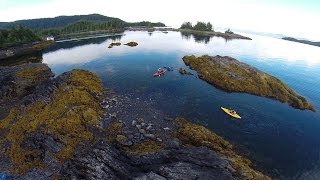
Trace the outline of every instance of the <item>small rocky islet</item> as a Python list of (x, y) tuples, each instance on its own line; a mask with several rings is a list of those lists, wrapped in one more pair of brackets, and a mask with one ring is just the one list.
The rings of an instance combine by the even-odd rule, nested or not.
[(193, 55), (189, 56), (184, 56), (183, 59), (184, 63), (192, 69), (196, 71), (199, 77), (200, 78), (216, 87), (229, 92), (238, 92), (247, 93), (259, 96), (271, 98), (279, 101), (285, 103), (287, 103), (291, 106), (298, 109), (315, 111), (314, 107), (303, 97), (299, 95), (291, 89), (284, 83), (280, 80), (272, 76), (257, 69), (228, 56), (210, 56), (206, 55), (198, 57)]
[(135, 98), (120, 96), (102, 87), (100, 79), (93, 73), (82, 70), (73, 70), (62, 74), (54, 78), (50, 68), (44, 64), (37, 63), (8, 67), (0, 67), (0, 71), (3, 75), (0, 79), (0, 115), (0, 172), (10, 178), (36, 179), (158, 179), (270, 179), (269, 177), (251, 168), (251, 162), (234, 151), (232, 145), (221, 137), (202, 126), (192, 123), (181, 117), (175, 118), (166, 117), (162, 112), (142, 100)]
[[(132, 42), (129, 42), (123, 45), (131, 46), (129, 47), (134, 47), (138, 45), (138, 43), (136, 42), (130, 41)], [(111, 43), (108, 47), (109, 48), (113, 48), (115, 46), (119, 46), (122, 44), (119, 42), (115, 42)]]

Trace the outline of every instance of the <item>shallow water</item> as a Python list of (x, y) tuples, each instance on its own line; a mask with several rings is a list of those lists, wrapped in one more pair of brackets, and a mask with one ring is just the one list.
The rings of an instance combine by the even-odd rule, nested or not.
[[(183, 116), (195, 122), (199, 122), (236, 145), (237, 149), (250, 158), (259, 169), (281, 179), (320, 179), (320, 140), (319, 135), (320, 127), (320, 48), (316, 47), (273, 38), (248, 34), (253, 40), (237, 40), (227, 41), (222, 38), (211, 38), (203, 36), (195, 36), (173, 32), (166, 34), (159, 32), (148, 33), (144, 32), (125, 32), (123, 36), (98, 38), (86, 40), (58, 43), (43, 54), (43, 62), (48, 64), (56, 75), (75, 68), (87, 69), (98, 74), (106, 87), (112, 89), (119, 94), (130, 95), (136, 98), (152, 100), (158, 102), (157, 108), (171, 116)], [(224, 92), (210, 85), (194, 76), (183, 76), (178, 73), (178, 69), (182, 67), (189, 70), (182, 61), (182, 56), (189, 54), (201, 55), (205, 54), (214, 55), (227, 55), (258, 68), (282, 80), (297, 92), (308, 99), (318, 111), (316, 112), (298, 110), (277, 101), (246, 94)], [(242, 117), (241, 121), (233, 120), (220, 110), (220, 106), (231, 107), (238, 111)], [(164, 66), (172, 66), (176, 70), (158, 78), (151, 77), (158, 68)], [(136, 47), (121, 46), (108, 49), (108, 45), (115, 40), (124, 43), (134, 40), (140, 44)]]

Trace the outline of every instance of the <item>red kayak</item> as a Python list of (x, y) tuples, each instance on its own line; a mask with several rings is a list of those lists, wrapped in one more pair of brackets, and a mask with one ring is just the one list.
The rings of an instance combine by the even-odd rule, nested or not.
[(155, 77), (157, 77), (165, 74), (166, 72), (166, 70), (162, 69), (160, 70), (159, 70), (155, 73), (152, 75)]

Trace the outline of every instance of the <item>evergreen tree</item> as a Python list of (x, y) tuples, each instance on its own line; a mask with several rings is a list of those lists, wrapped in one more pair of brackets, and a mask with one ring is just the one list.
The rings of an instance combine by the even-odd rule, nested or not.
[(199, 22), (198, 20), (197, 24), (193, 27), (194, 30), (201, 31), (206, 31), (207, 30), (207, 26), (206, 23), (203, 22)]
[(192, 23), (190, 22), (185, 22), (181, 25), (180, 29), (193, 29)]
[(211, 23), (209, 21), (206, 26), (207, 26), (207, 31), (213, 31), (213, 27)]

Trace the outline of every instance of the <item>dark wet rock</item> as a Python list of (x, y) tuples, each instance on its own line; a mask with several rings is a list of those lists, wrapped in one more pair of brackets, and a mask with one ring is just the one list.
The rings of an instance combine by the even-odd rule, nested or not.
[(276, 78), (253, 67), (239, 61), (231, 57), (225, 56), (211, 56), (205, 55), (200, 57), (192, 56), (184, 56), (183, 61), (191, 68), (197, 71), (199, 77), (209, 83), (219, 88), (228, 92), (241, 92), (274, 99), (287, 103), (291, 106), (298, 109), (315, 111), (314, 107), (303, 97), (299, 95), (280, 80)]
[(173, 138), (173, 139), (166, 142), (166, 147), (172, 149), (177, 149), (181, 146), (180, 145), (179, 139), (175, 138)]
[(139, 129), (139, 131), (140, 133), (145, 135), (146, 131), (143, 129)]
[(146, 138), (155, 139), (156, 138), (154, 134), (144, 134), (144, 135)]
[(25, 141), (21, 144), (22, 147), (26, 149), (30, 149), (45, 150), (43, 151), (47, 150), (53, 153), (57, 153), (62, 150), (65, 146), (59, 142), (55, 141), (52, 136), (44, 135), (46, 134), (42, 134), (38, 133), (40, 134), (33, 134), (32, 136), (26, 137)]
[(174, 119), (174, 118), (165, 117), (164, 120), (171, 121), (175, 120)]
[(168, 179), (164, 177), (159, 175), (160, 174), (157, 174), (153, 172), (149, 172), (149, 173), (141, 175), (141, 176), (134, 178), (132, 179), (137, 180), (166, 180)]
[[(53, 75), (53, 74), (48, 66), (44, 64), (29, 64), (25, 65), (21, 65), (12, 67), (0, 67), (0, 75), (1, 73), (0, 80), (0, 120), (5, 115), (8, 110), (16, 104), (20, 104), (22, 98), (30, 94), (32, 94), (36, 87), (41, 84), (49, 80)], [(29, 98), (30, 103), (34, 102), (35, 99)], [(29, 102), (24, 102), (27, 103)]]
[(131, 173), (135, 168), (129, 165), (130, 160), (115, 149), (107, 144), (101, 143), (94, 147), (86, 149), (82, 151), (77, 153), (70, 161), (64, 164), (61, 173), (62, 178), (79, 179), (129, 179)]

